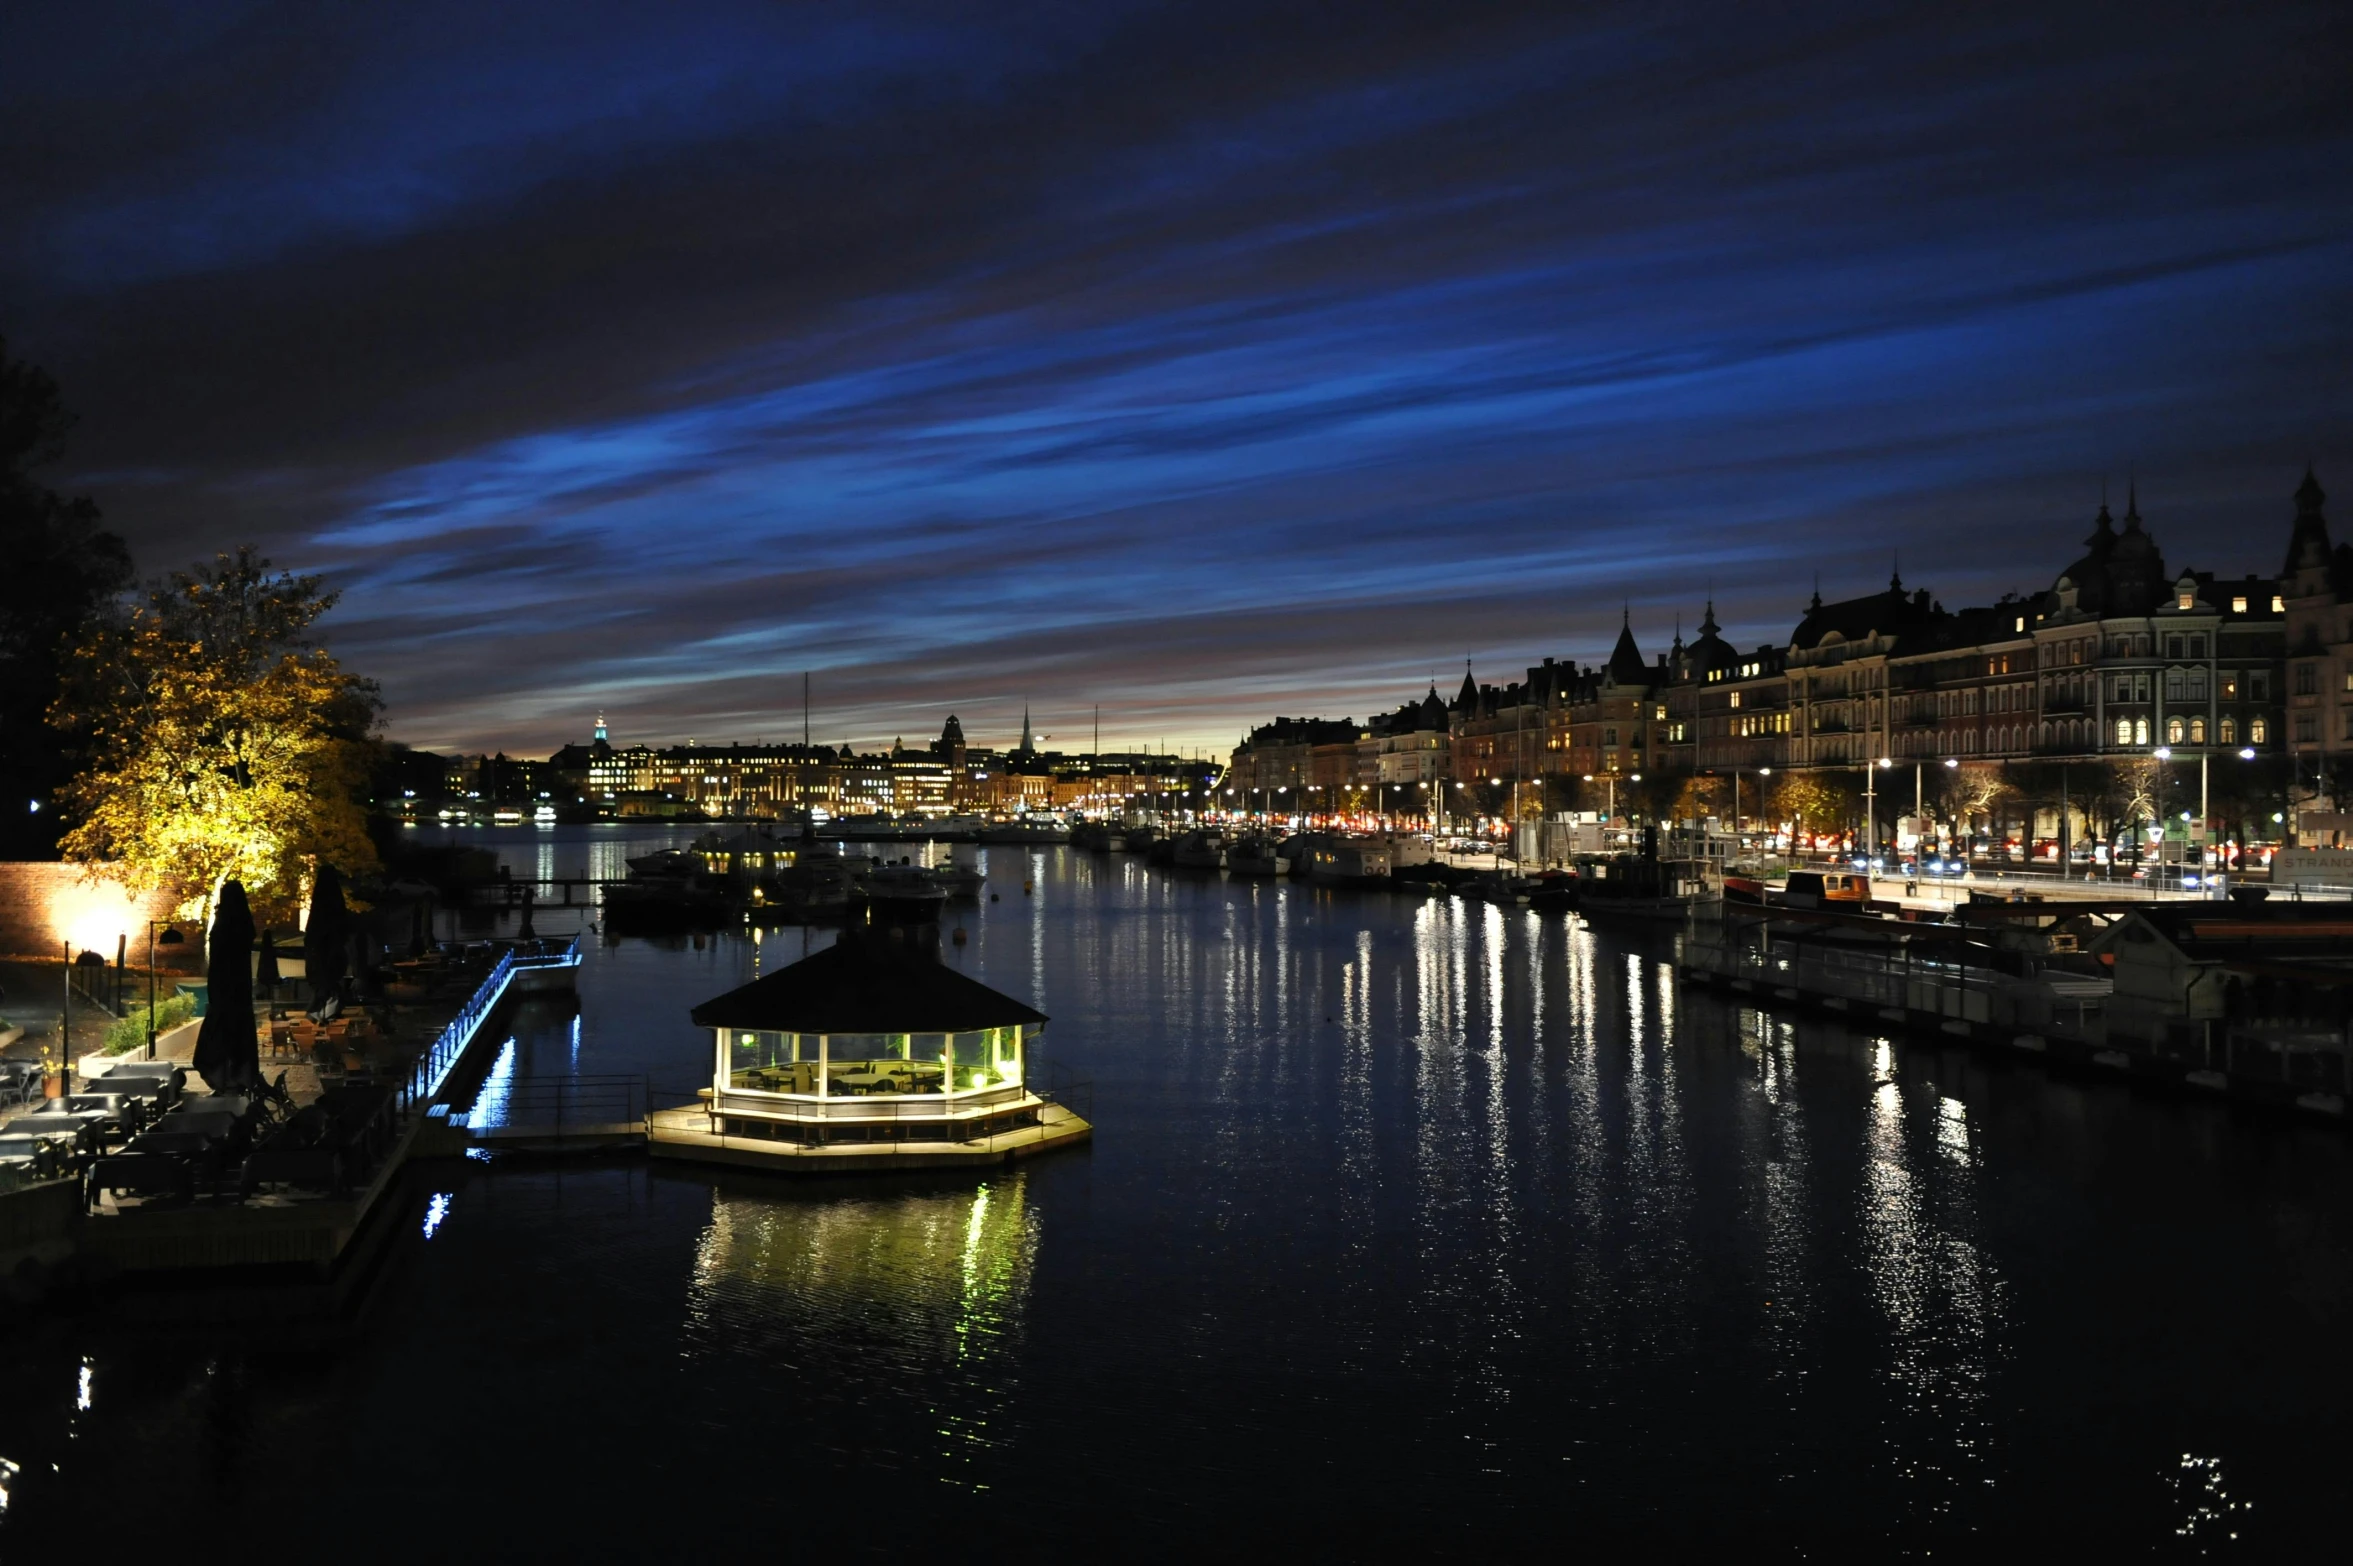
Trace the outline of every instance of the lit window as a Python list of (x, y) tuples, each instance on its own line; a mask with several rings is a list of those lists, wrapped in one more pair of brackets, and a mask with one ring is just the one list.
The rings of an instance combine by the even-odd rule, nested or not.
[(2203, 717), (2193, 717), (2189, 724), (2189, 739), (2191, 744), (2202, 745), (2206, 740), (2206, 725)]
[(2133, 744), (2144, 746), (2149, 743), (2149, 723), (2147, 719), (2134, 720)]
[(2016, 617), (2014, 629), (2018, 632), (2023, 632), (2025, 628), (2025, 620), (2023, 616)]
[(2271, 611), (2275, 613), (2284, 613), (2284, 599), (2276, 594), (2271, 601)]
[(2232, 612), (2242, 614), (2247, 612), (2248, 603), (2247, 597), (2243, 596), (2235, 596), (2232, 600)]
[(2249, 742), (2258, 746), (2267, 742), (2267, 722), (2265, 718), (2258, 716), (2250, 719), (2248, 733)]
[[(1729, 693), (1729, 705), (1733, 708), (1741, 707), (1742, 693), (1738, 691)], [(2348, 675), (2349, 687), (2353, 687), (2353, 675)]]
[(2182, 610), (2189, 610), (2193, 608), (2195, 603), (2195, 594), (2190, 591), (2183, 591), (2178, 594), (2178, 608)]
[(2219, 720), (2219, 742), (2226, 746), (2236, 744), (2236, 722), (2233, 717), (2225, 716)]

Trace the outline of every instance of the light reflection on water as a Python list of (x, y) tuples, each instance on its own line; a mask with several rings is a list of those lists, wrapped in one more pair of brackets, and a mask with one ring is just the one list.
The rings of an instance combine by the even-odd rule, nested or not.
[(1017, 1172), (961, 1190), (900, 1193), (817, 1202), (780, 1202), (766, 1195), (715, 1192), (710, 1220), (696, 1242), (680, 1352), (703, 1373), (730, 1378), (780, 1361), (798, 1366), (811, 1393), (882, 1399), (911, 1394), (929, 1403), (939, 1445), (919, 1466), (928, 1478), (975, 1490), (988, 1488), (982, 1460), (1006, 1439), (999, 1420), (1019, 1391), (1019, 1358), (1040, 1228), (1025, 1203), (1025, 1174)]
[[(631, 1514), (692, 1518), (699, 1542), (731, 1550), (884, 1518), (865, 1546), (1016, 1515), (1020, 1539), (1110, 1552), (1223, 1533), (1328, 1555), (1563, 1549), (1572, 1541), (1767, 1550), (1839, 1542), (1966, 1554), (1993, 1539), (2095, 1539), (2136, 1553), (2295, 1533), (2332, 1512), (2328, 1434), (2349, 1385), (2333, 1358), (2216, 1350), (2233, 1323), (2265, 1322), (2267, 1339), (2328, 1341), (2353, 1297), (2353, 1172), (2342, 1140), (1744, 1007), (1680, 989), (1661, 945), (1487, 904), (1334, 894), (1148, 870), (1133, 858), (1019, 850), (986, 855), (995, 901), (953, 911), (971, 939), (942, 958), (1047, 1010), (1046, 1056), (1094, 1085), (1095, 1147), (987, 1178), (798, 1186), (632, 1165), (438, 1175), (402, 1232), (359, 1347), (275, 1381), (231, 1354), (216, 1377), (161, 1349), (62, 1333), (57, 1374), (0, 1382), (0, 1447), (26, 1466), (5, 1526), (73, 1516), (103, 1475), (137, 1467), (170, 1494), (173, 1454), (226, 1439), (212, 1481), (256, 1486), (356, 1443), (289, 1504), (330, 1518), (360, 1490), (446, 1495), (451, 1474), (500, 1476), (476, 1500), (560, 1492), (626, 1450)], [(827, 932), (781, 929), (750, 939), (592, 942), (578, 1009), (524, 1007), (489, 1072), (484, 1109), (549, 1075), (630, 1072), (689, 1087), (709, 1070), (687, 1007), (829, 942)], [(676, 1546), (666, 1525), (539, 1512), (476, 1538), (526, 1553)], [(518, 861), (571, 873), (678, 839), (638, 828), (602, 836), (521, 836)], [(58, 1396), (85, 1352), (107, 1387), (66, 1448)], [(457, 1420), (433, 1387), (498, 1417)]]

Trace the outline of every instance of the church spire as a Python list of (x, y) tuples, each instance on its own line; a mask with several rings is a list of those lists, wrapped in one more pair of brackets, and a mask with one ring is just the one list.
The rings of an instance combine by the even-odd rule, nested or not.
[(2296, 513), (2283, 574), (2291, 577), (2302, 569), (2324, 570), (2328, 566), (2333, 553), (2323, 509), (2326, 497), (2309, 462), (2306, 473), (2294, 496)]

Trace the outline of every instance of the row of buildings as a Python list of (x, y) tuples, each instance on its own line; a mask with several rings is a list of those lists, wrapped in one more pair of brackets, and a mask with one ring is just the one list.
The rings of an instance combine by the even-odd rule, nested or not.
[[(1885, 591), (1828, 603), (1816, 593), (1785, 642), (1738, 648), (1722, 636), (1710, 602), (1693, 639), (1646, 658), (1628, 621), (1606, 660), (1587, 665), (1549, 658), (1506, 685), (1481, 685), (1469, 673), (1452, 701), (1430, 693), (1366, 723), (1283, 717), (1250, 733), (1235, 750), (1226, 785), (1247, 796), (1301, 789), (1402, 806), (1412, 794), (1509, 785), (1522, 803), (1572, 795), (1598, 809), (1623, 783), (1773, 773), (1855, 773), (1883, 763), (2105, 763), (2146, 760), (2161, 747), (2183, 755), (2272, 758), (2290, 800), (2311, 811), (2348, 792), (2344, 772), (2353, 752), (2353, 545), (2331, 542), (2318, 478), (2308, 470), (2295, 494), (2285, 559), (2277, 574), (2235, 577), (2169, 567), (2130, 495), (2120, 522), (2102, 503), (2080, 553), (2042, 593), (1954, 611), (1892, 575)], [(1609, 784), (1602, 798), (1579, 784)]]
[(601, 716), (590, 740), (565, 746), (544, 761), (495, 755), (445, 757), (417, 751), (400, 755), (378, 787), (379, 798), (398, 800), (411, 811), (447, 805), (532, 812), (543, 805), (570, 819), (706, 816), (734, 819), (778, 818), (814, 811), (840, 816), (882, 813), (923, 816), (1058, 809), (1119, 810), (1201, 786), (1198, 766), (1181, 756), (1153, 754), (1068, 755), (1036, 749), (1026, 714), (1020, 744), (1003, 752), (968, 746), (958, 717), (950, 714), (939, 737), (920, 749), (897, 744), (884, 753), (808, 744), (615, 745)]

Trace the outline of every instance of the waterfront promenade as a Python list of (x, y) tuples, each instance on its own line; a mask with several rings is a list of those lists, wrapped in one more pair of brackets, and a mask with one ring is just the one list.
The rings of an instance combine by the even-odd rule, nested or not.
[[(309, 1058), (273, 1060), (264, 1046), (265, 1075), (282, 1081), (291, 1102), (286, 1127), (331, 1110), (348, 1124), (349, 1135), (333, 1154), (271, 1156), (278, 1127), (251, 1099), (216, 1095), (186, 1065), (199, 1027), (192, 1023), (157, 1039), (157, 1059), (187, 1072), (178, 1112), (202, 1119), (215, 1101), (232, 1106), (228, 1137), (245, 1149), (243, 1172), (193, 1151), (183, 1176), (156, 1187), (158, 1154), (142, 1153), (143, 1136), (132, 1135), (127, 1160), (111, 1149), (91, 1148), (72, 1158), (70, 1175), (0, 1194), (0, 1201), (31, 1216), (23, 1222), (0, 1218), (0, 1265), (30, 1257), (42, 1267), (95, 1278), (140, 1274), (208, 1275), (223, 1281), (242, 1273), (299, 1286), (270, 1296), (283, 1308), (313, 1309), (323, 1288), (329, 1302), (341, 1299), (354, 1243), (366, 1235), (411, 1156), (462, 1151), (435, 1140), (447, 1122), (443, 1094), (481, 1064), (476, 1046), (513, 996), (567, 987), (581, 957), (575, 942), (479, 945), (483, 965), (453, 964), (440, 999), (385, 1009), (395, 1027), (348, 1045), (362, 1068), (325, 1083)], [(111, 1060), (102, 1056), (85, 1059), (79, 1088), (103, 1096)], [(0, 1124), (0, 1131), (47, 1125), (27, 1104)], [(256, 1030), (269, 1036), (269, 1006), (256, 1007)], [(168, 1130), (175, 1115), (154, 1124)]]

